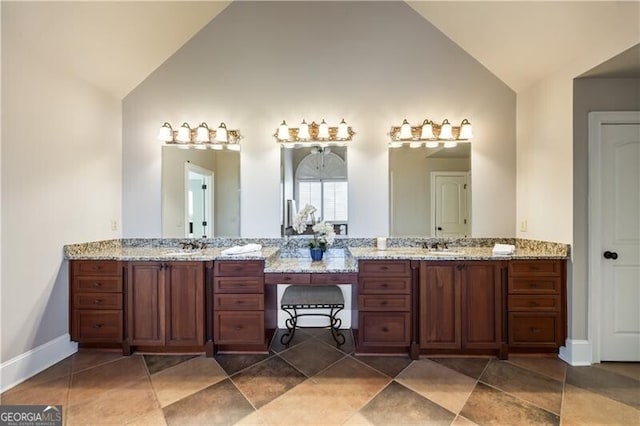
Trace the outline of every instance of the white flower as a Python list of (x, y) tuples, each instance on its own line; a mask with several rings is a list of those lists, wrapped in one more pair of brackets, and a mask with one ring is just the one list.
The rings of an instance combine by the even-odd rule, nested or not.
[(308, 222), (308, 217), (311, 216), (312, 229), (314, 233), (314, 238), (309, 247), (319, 247), (326, 251), (326, 247), (332, 245), (335, 239), (336, 234), (333, 225), (327, 222), (323, 221), (316, 223), (315, 221), (314, 214), (317, 210), (314, 206), (306, 204), (304, 208), (300, 210), (293, 220), (292, 226), (299, 235), (306, 231)]

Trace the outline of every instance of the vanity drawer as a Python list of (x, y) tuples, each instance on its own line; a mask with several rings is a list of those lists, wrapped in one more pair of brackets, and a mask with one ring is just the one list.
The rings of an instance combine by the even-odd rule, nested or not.
[(264, 279), (261, 277), (222, 277), (220, 278), (214, 278), (214, 293), (264, 293)]
[(72, 262), (73, 273), (77, 275), (81, 274), (90, 275), (116, 275), (120, 276), (122, 273), (121, 263), (117, 261), (97, 260), (78, 260)]
[(386, 278), (360, 277), (358, 282), (359, 286), (359, 293), (364, 294), (381, 294), (390, 293), (411, 294), (411, 278)]
[(510, 294), (524, 293), (529, 294), (560, 294), (561, 286), (561, 278), (541, 277), (533, 277), (531, 278), (510, 278), (508, 284), (508, 290)]
[(122, 292), (122, 278), (119, 276), (107, 276), (103, 277), (97, 276), (76, 276), (73, 280), (73, 292)]
[(216, 294), (214, 297), (214, 310), (236, 310), (234, 311), (243, 310), (264, 310), (264, 298), (263, 294)]
[(121, 310), (73, 310), (73, 333), (72, 340), (80, 342), (122, 342), (123, 338), (123, 314)]
[(122, 302), (123, 298), (121, 293), (85, 293), (74, 293), (73, 307), (76, 309), (118, 309), (116, 310), (122, 309)]
[(558, 340), (561, 333), (560, 327), (561, 321), (558, 313), (536, 313), (514, 312), (509, 314), (509, 345), (516, 347), (520, 346), (525, 347), (551, 347), (555, 348), (561, 344)]
[(359, 335), (360, 343), (364, 346), (409, 346), (411, 333), (410, 320), (410, 314), (407, 312), (361, 312), (359, 314)]
[(245, 311), (241, 312), (225, 311), (219, 311), (215, 313), (214, 328), (214, 343), (219, 344), (264, 344), (265, 339), (264, 320), (264, 313), (261, 311)]
[(400, 295), (391, 294), (393, 295), (378, 295), (362, 294), (358, 296), (358, 309), (361, 311), (401, 311), (406, 312), (410, 311), (411, 305), (411, 296), (399, 294)]
[(264, 277), (266, 284), (308, 284), (311, 282), (311, 278), (310, 274), (302, 273), (266, 273)]
[(350, 274), (346, 273), (342, 274), (338, 273), (322, 273), (318, 274), (311, 274), (311, 284), (351, 284), (357, 282), (357, 274)]
[(385, 261), (365, 260), (359, 262), (359, 272), (360, 276), (404, 276), (409, 277), (411, 274), (410, 261)]
[(215, 276), (249, 276), (262, 277), (264, 274), (264, 261), (214, 261), (214, 272)]
[(509, 276), (516, 276), (560, 276), (562, 269), (562, 262), (553, 260), (513, 260), (509, 262)]
[(508, 300), (508, 311), (547, 311), (560, 312), (560, 296), (534, 295), (509, 295)]

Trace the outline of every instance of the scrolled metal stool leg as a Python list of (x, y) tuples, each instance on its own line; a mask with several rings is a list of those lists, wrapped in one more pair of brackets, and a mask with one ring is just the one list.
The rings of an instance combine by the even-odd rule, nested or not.
[(286, 319), (285, 324), (287, 328), (287, 333), (283, 334), (280, 339), (281, 344), (288, 346), (294, 336), (297, 325), (297, 312), (295, 308), (292, 308), (293, 314), (286, 308), (281, 308), (291, 317)]
[(342, 333), (338, 331), (342, 323), (341, 319), (337, 318), (336, 315), (344, 308), (338, 307), (334, 312), (334, 308), (331, 308), (330, 317), (329, 315), (330, 321), (330, 329), (334, 340), (338, 347), (342, 345), (346, 342), (346, 338)]

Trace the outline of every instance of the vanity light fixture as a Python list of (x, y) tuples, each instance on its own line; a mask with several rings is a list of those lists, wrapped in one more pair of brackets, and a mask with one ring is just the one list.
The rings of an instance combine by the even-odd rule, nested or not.
[(336, 128), (329, 126), (323, 118), (320, 124), (312, 121), (309, 125), (304, 119), (301, 123), (299, 127), (289, 127), (284, 119), (273, 136), (275, 137), (277, 142), (281, 143), (282, 147), (291, 148), (298, 146), (346, 146), (346, 142), (351, 141), (355, 133), (343, 118)]
[(209, 148), (219, 150), (226, 148), (230, 150), (239, 151), (240, 147), (239, 141), (242, 137), (239, 130), (228, 130), (224, 121), (215, 129), (210, 129), (206, 122), (202, 122), (197, 128), (191, 128), (188, 123), (184, 122), (177, 130), (173, 130), (172, 126), (166, 121), (161, 127), (157, 137), (167, 145), (174, 145), (183, 148), (188, 148), (193, 147), (197, 149), (204, 149)]
[(389, 134), (391, 140), (388, 147), (395, 148), (400, 147), (407, 142), (410, 148), (416, 148), (420, 147), (424, 144), (427, 148), (438, 148), (442, 142), (444, 148), (452, 148), (456, 146), (458, 142), (469, 142), (473, 137), (472, 125), (465, 117), (460, 126), (452, 126), (446, 118), (440, 126), (426, 118), (420, 126), (411, 126), (406, 118), (400, 126), (393, 126)]

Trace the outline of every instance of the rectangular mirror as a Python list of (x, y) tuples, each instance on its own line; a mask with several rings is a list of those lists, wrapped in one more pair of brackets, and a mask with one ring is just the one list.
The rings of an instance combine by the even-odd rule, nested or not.
[(337, 235), (346, 235), (348, 231), (348, 190), (347, 167), (347, 148), (335, 146), (322, 147), (318, 146), (281, 148), (281, 201), (282, 235), (296, 235), (291, 226), (293, 218), (298, 211), (308, 204), (313, 205), (317, 210), (315, 217), (333, 224)]
[(437, 148), (412, 148), (405, 146), (389, 149), (389, 182), (390, 236), (397, 237), (460, 237), (471, 236), (471, 143), (458, 143), (456, 147), (446, 149), (441, 145)]
[(163, 238), (193, 238), (240, 237), (240, 153), (236, 151), (205, 149), (185, 149), (175, 146), (162, 146), (162, 218)]

